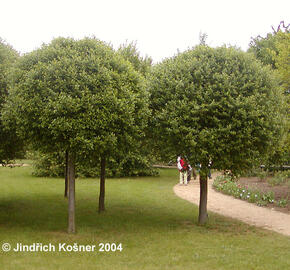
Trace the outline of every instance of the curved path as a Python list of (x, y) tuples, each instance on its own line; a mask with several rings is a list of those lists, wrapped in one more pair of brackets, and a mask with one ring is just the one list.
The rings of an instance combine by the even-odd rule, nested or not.
[[(285, 235), (290, 236), (290, 215), (280, 212), (266, 208), (257, 206), (255, 204), (249, 203), (221, 193), (215, 191), (212, 187), (213, 180), (212, 179), (208, 181), (208, 198), (207, 207), (209, 211), (212, 211), (222, 215), (237, 219), (238, 219), (249, 224), (265, 228), (266, 229), (272, 230)], [(173, 189), (176, 195), (195, 204), (199, 205), (199, 180), (191, 180), (187, 186), (175, 185)], [(216, 173), (213, 178), (217, 176)]]

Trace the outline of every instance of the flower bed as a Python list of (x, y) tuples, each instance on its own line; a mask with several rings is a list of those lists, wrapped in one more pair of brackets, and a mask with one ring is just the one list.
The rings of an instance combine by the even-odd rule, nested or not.
[(248, 202), (255, 203), (260, 206), (265, 206), (269, 204), (274, 204), (278, 205), (279, 203), (280, 202), (275, 202), (274, 197), (274, 193), (270, 191), (271, 192), (264, 193), (257, 190), (252, 189), (247, 186), (243, 186), (238, 183), (235, 181), (233, 181), (231, 177), (227, 176), (217, 176), (214, 181), (213, 186), (216, 190), (228, 195), (235, 196), (233, 197), (237, 198), (248, 201)]

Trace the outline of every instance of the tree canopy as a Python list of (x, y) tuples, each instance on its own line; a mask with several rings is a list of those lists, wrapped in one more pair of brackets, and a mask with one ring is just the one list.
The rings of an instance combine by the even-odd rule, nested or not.
[(275, 30), (272, 26), (273, 32), (267, 33), (266, 37), (263, 37), (259, 35), (257, 37), (253, 37), (250, 42), (248, 52), (253, 53), (259, 61), (260, 60), (264, 65), (269, 65), (274, 69), (278, 68), (277, 61), (277, 56), (280, 54), (281, 50), (281, 44), (280, 46), (281, 41), (285, 44), (284, 42), (286, 37), (289, 36), (289, 27), (290, 25), (286, 26), (285, 25), (283, 20)]
[(126, 154), (135, 142), (143, 138), (149, 112), (148, 105), (148, 94), (145, 88), (144, 78), (134, 69), (132, 65), (105, 43), (96, 39), (88, 39), (77, 40), (66, 38), (59, 38), (26, 55), (21, 57), (14, 71), (14, 78), (10, 95), (5, 107), (3, 118), (7, 125), (15, 125), (20, 135), (36, 149), (51, 153), (61, 151), (66, 152), (66, 156), (68, 168), (67, 172), (69, 184), (69, 221), (68, 232), (75, 232), (74, 196), (75, 192), (75, 167), (76, 157), (80, 156), (84, 159), (92, 158), (100, 161), (101, 183), (99, 211), (104, 210), (105, 176), (106, 160), (115, 155), (121, 156)]
[(290, 137), (289, 133), (290, 127), (289, 111), (290, 97), (289, 95), (290, 91), (290, 67), (289, 63), (290, 59), (289, 53), (290, 47), (290, 35), (289, 30), (290, 24), (286, 25), (282, 20), (276, 30), (272, 27), (273, 32), (269, 33), (264, 37), (259, 36), (255, 38), (252, 38), (250, 45), (249, 52), (253, 53), (257, 59), (261, 61), (265, 65), (270, 65), (276, 72), (281, 81), (280, 83), (284, 89), (284, 100), (288, 107), (288, 111), (285, 112), (286, 117), (288, 117), (285, 129), (284, 136), (281, 140), (281, 144), (278, 144), (274, 151), (270, 153), (268, 157), (265, 161), (266, 165), (275, 165), (277, 166), (289, 163), (290, 157)]
[(17, 52), (8, 44), (0, 38), (0, 163), (7, 163), (14, 159), (22, 149), (22, 143), (16, 135), (15, 129), (9, 126), (5, 128), (2, 122), (1, 117), (2, 113), (2, 109), (6, 101), (8, 94), (8, 87), (10, 79), (10, 72), (12, 67), (15, 63), (19, 56)]
[(152, 142), (157, 142), (156, 147), (158, 153), (165, 157), (171, 156), (175, 157), (180, 154), (185, 155), (191, 164), (201, 164), (200, 185), (199, 223), (204, 224), (207, 220), (207, 185), (208, 165), (211, 161), (215, 169), (222, 170), (230, 170), (235, 175), (256, 163), (257, 159), (268, 152), (279, 139), (281, 134), (283, 123), (283, 116), (282, 111), (283, 105), (282, 92), (274, 75), (269, 68), (264, 66), (251, 55), (234, 48), (212, 48), (201, 45), (164, 61), (154, 67), (150, 85), (152, 117), (151, 123), (153, 138)]
[(14, 84), (7, 107), (10, 118), (14, 118), (20, 133), (38, 149), (43, 148), (48, 151), (65, 150), (82, 153), (95, 152), (101, 154), (119, 151), (125, 152), (136, 136), (142, 136), (142, 128), (146, 123), (146, 119), (148, 115), (147, 104), (147, 96), (144, 86), (143, 78), (120, 56), (114, 52), (110, 46), (96, 39), (87, 39), (76, 41), (72, 39), (59, 38), (33, 52), (22, 57), (15, 71)]
[(158, 143), (157, 147), (163, 156), (176, 155), (182, 153), (187, 156), (192, 164), (200, 163), (207, 167), (208, 161), (212, 160), (214, 167), (220, 170), (229, 169), (236, 173), (253, 165), (258, 157), (266, 153), (277, 141), (280, 135), (283, 121), (281, 113), (283, 106), (282, 91), (274, 75), (268, 67), (263, 66), (250, 55), (234, 48), (227, 48), (223, 47), (214, 49), (206, 46), (198, 46), (193, 49), (177, 55), (154, 67), (150, 85), (153, 133)]
[(127, 60), (132, 64), (135, 70), (139, 72), (144, 76), (148, 75), (151, 69), (152, 64), (152, 60), (149, 56), (143, 57), (141, 56), (139, 51), (138, 51), (136, 43), (132, 42), (128, 43), (126, 43), (120, 46), (118, 50), (118, 54), (119, 53)]
[(288, 92), (289, 94), (290, 86), (290, 53), (289, 55), (290, 49), (290, 33), (284, 32), (278, 32), (277, 35), (276, 39), (277, 39), (276, 43), (276, 47), (279, 53), (275, 55), (274, 58), (276, 65), (278, 71), (280, 75), (283, 82), (285, 89), (289, 91)]

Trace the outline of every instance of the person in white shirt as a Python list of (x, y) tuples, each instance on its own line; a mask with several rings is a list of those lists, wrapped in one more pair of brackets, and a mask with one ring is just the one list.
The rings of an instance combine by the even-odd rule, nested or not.
[(183, 185), (187, 185), (187, 164), (185, 160), (182, 156), (178, 156), (177, 161), (177, 166), (180, 173), (180, 177), (179, 181), (180, 185), (185, 184)]

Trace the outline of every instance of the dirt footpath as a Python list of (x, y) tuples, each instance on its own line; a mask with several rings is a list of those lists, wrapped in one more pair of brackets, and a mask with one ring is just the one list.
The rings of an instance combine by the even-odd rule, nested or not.
[[(249, 203), (215, 191), (212, 187), (213, 180), (212, 179), (208, 181), (208, 201), (207, 206), (209, 211), (212, 211), (222, 215), (237, 219), (238, 219), (249, 224), (265, 228), (266, 229), (272, 230), (285, 235), (290, 236), (290, 215), (284, 213), (269, 209), (257, 206), (255, 204)], [(195, 204), (199, 205), (199, 180), (191, 180), (189, 184), (186, 186), (175, 185), (173, 189), (176, 195)], [(213, 179), (216, 175), (213, 175)]]

